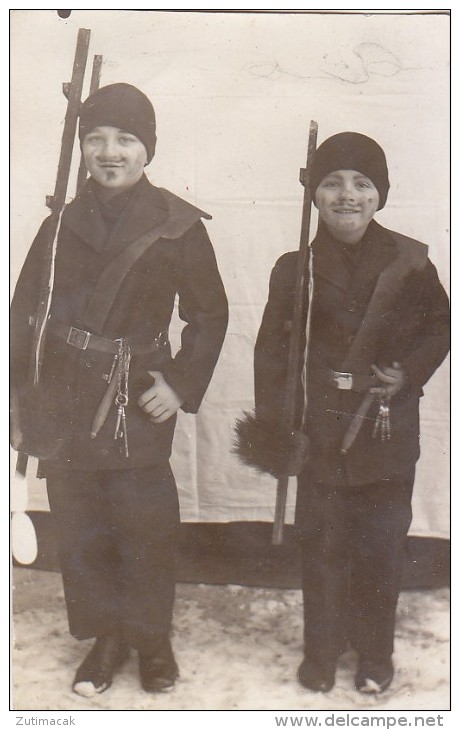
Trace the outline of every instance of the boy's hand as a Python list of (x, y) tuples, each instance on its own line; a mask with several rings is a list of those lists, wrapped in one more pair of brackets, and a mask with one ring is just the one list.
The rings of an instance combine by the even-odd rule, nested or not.
[(154, 384), (147, 390), (142, 395), (138, 400), (138, 404), (154, 423), (161, 423), (165, 421), (178, 411), (183, 402), (173, 389), (169, 385), (164, 378), (161, 372), (157, 371), (148, 371), (150, 375), (154, 378)]
[(406, 380), (406, 376), (405, 372), (402, 368), (401, 364), (397, 362), (393, 362), (391, 366), (387, 366), (381, 369), (375, 365), (371, 366), (374, 372), (382, 383), (382, 385), (371, 388), (369, 392), (385, 397), (390, 398), (397, 394), (401, 390), (404, 385)]

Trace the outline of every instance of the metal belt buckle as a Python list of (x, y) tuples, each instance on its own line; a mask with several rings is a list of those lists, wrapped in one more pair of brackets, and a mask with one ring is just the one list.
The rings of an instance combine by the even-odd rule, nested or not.
[(87, 348), (89, 342), (90, 336), (90, 332), (84, 331), (79, 329), (72, 326), (69, 331), (67, 338), (67, 343), (79, 349), (84, 350)]
[(334, 383), (337, 389), (346, 390), (351, 390), (353, 385), (353, 375), (350, 373), (338, 372), (332, 371), (331, 376)]

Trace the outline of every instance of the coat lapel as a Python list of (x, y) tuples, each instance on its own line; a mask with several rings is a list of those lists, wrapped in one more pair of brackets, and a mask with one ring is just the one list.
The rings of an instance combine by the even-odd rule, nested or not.
[(168, 218), (169, 210), (167, 202), (159, 189), (151, 185), (144, 175), (139, 183), (129, 203), (123, 210), (108, 239), (105, 247), (101, 255), (101, 268), (105, 266), (131, 243), (147, 232), (160, 225)]
[(62, 218), (62, 224), (83, 241), (99, 253), (104, 248), (107, 237), (107, 229), (101, 215), (99, 205), (92, 183), (90, 178), (75, 199), (65, 207)]
[(324, 229), (320, 228), (312, 244), (314, 276), (318, 276), (347, 293), (348, 298), (358, 301), (367, 301), (369, 297), (369, 288), (373, 286), (379, 275), (397, 255), (397, 248), (393, 239), (389, 235), (384, 235), (385, 230), (374, 221), (371, 221), (366, 232), (363, 252), (360, 260), (352, 275), (347, 271), (337, 245), (331, 238)]
[(364, 246), (361, 258), (351, 278), (348, 294), (349, 301), (367, 303), (370, 299), (374, 290), (378, 278), (382, 272), (396, 257), (398, 252), (395, 242), (390, 236), (386, 235), (384, 229), (372, 220), (366, 232)]
[(349, 290), (350, 276), (344, 265), (336, 244), (331, 239), (325, 230), (320, 225), (318, 232), (311, 246), (312, 252), (313, 274), (314, 278), (319, 277), (325, 280), (329, 283), (345, 292)]
[(122, 211), (119, 219), (109, 235), (100, 210), (92, 179), (88, 180), (81, 192), (66, 208), (63, 215), (63, 224), (88, 245), (100, 254), (100, 264), (102, 268), (130, 243), (148, 231), (164, 222), (168, 215), (168, 205), (161, 191), (152, 185), (144, 175), (137, 184), (133, 193), (133, 197)]

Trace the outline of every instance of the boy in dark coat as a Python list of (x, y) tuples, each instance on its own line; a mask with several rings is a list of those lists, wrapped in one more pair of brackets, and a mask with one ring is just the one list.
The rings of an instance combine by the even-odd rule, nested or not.
[[(389, 185), (385, 154), (372, 138), (348, 131), (329, 138), (318, 149), (313, 160), (311, 179), (312, 196), (319, 213), (319, 226), (309, 254), (310, 303), (305, 302), (305, 353), (298, 370), (299, 413), (297, 426), (308, 434), (311, 456), (298, 477), (296, 522), (301, 537), (304, 607), (304, 659), (298, 670), (299, 681), (310, 690), (327, 691), (334, 685), (337, 660), (350, 641), (359, 658), (355, 684), (361, 692), (381, 692), (391, 684), (394, 624), (406, 535), (411, 521), (411, 500), (416, 460), (419, 456), (419, 400), (424, 385), (445, 357), (449, 346), (449, 313), (447, 296), (427, 255), (427, 246), (380, 226), (373, 218), (376, 211), (385, 206)], [(282, 255), (273, 269), (268, 299), (255, 349), (255, 397), (257, 420), (276, 425), (281, 421), (296, 273), (297, 252)]]
[[(79, 639), (96, 638), (93, 648), (77, 671), (72, 687), (86, 697), (106, 690), (131, 647), (138, 650), (141, 684), (146, 691), (155, 692), (171, 688), (179, 674), (170, 643), (174, 590), (174, 557), (179, 515), (177, 491), (169, 460), (178, 408), (195, 414), (209, 383), (225, 336), (228, 315), (227, 302), (213, 249), (201, 219), (211, 217), (166, 190), (152, 186), (143, 172), (155, 153), (156, 129), (154, 109), (144, 93), (129, 84), (115, 84), (98, 89), (81, 107), (79, 133), (81, 148), (90, 176), (80, 193), (63, 211), (54, 264), (54, 281), (39, 386), (31, 388), (27, 382), (47, 225), (45, 220), (28, 254), (15, 291), (11, 318), (14, 413), (13, 433), (17, 450), (40, 456), (40, 473), (46, 477), (51, 512), (55, 522), (71, 634)], [(172, 357), (167, 334), (177, 294), (180, 314), (185, 323), (180, 350)]]

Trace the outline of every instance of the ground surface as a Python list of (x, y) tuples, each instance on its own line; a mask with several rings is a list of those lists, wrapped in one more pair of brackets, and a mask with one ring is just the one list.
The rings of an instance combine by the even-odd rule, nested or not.
[(76, 642), (68, 633), (60, 574), (19, 568), (13, 574), (14, 590), (13, 702), (15, 710), (364, 710), (449, 710), (449, 591), (445, 588), (428, 591), (405, 591), (399, 601), (396, 636), (396, 673), (392, 688), (379, 698), (369, 698), (356, 692), (353, 686), (355, 658), (351, 651), (341, 658), (335, 688), (326, 695), (312, 693), (299, 686), (294, 675), (302, 654), (302, 607), (300, 591), (241, 587), (178, 584), (173, 643), (182, 675), (173, 693), (155, 696), (146, 694), (139, 685), (135, 652), (117, 676), (111, 689), (93, 699), (84, 699), (72, 693), (70, 687), (76, 667), (89, 649), (91, 642)]

